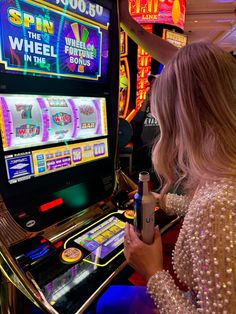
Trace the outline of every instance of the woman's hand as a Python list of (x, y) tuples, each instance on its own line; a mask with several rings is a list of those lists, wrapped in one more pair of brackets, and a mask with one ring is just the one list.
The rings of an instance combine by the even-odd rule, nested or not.
[(163, 265), (162, 244), (159, 229), (156, 229), (155, 234), (154, 240), (153, 244), (149, 245), (140, 240), (136, 234), (132, 225), (126, 223), (125, 229), (124, 242), (124, 254), (129, 265), (131, 266), (148, 282), (149, 278), (157, 272), (163, 270)]
[(156, 206), (161, 208), (164, 209), (165, 207), (165, 195), (161, 200), (161, 196), (160, 194), (155, 192), (151, 192), (151, 193), (155, 199), (156, 201)]
[[(129, 205), (133, 205), (134, 201), (134, 196), (137, 191), (138, 190), (135, 190), (133, 191), (128, 194), (130, 201), (128, 203)], [(159, 194), (155, 192), (151, 192), (156, 201), (156, 206), (160, 207), (160, 194)], [(163, 204), (163, 201), (162, 202)]]
[(129, 199), (133, 199), (135, 194), (137, 191), (138, 190), (133, 190), (135, 191), (132, 191), (128, 194), (129, 198)]
[(137, 22), (132, 17), (129, 12), (129, 7), (128, 0), (119, 0), (119, 10), (121, 26), (122, 28), (135, 43), (140, 46), (155, 59), (161, 63), (165, 65), (175, 55), (178, 50), (175, 46), (156, 35), (147, 31)]

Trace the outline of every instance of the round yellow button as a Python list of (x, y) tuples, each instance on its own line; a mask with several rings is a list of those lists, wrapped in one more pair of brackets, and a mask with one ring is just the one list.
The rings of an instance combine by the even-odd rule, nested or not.
[(127, 210), (124, 212), (124, 216), (129, 219), (134, 219), (134, 210)]
[(72, 263), (76, 262), (80, 260), (82, 256), (82, 254), (81, 250), (78, 250), (80, 249), (73, 247), (71, 247), (66, 249), (62, 252), (61, 257), (63, 261), (68, 263)]

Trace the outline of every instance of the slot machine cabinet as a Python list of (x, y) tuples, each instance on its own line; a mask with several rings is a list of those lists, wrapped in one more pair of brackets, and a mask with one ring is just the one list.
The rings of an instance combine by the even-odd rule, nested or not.
[(18, 289), (43, 311), (50, 313), (82, 313), (106, 285), (124, 265), (122, 246), (125, 220), (123, 214), (119, 212), (112, 201), (112, 196), (119, 183), (116, 174), (116, 161), (119, 87), (119, 25), (116, 1), (106, 0), (78, 0), (74, 1), (48, 0), (2, 0), (0, 4), (0, 126), (1, 130), (0, 149), (0, 267), (3, 281), (1, 296), (2, 309), (13, 314), (17, 313), (17, 293)]

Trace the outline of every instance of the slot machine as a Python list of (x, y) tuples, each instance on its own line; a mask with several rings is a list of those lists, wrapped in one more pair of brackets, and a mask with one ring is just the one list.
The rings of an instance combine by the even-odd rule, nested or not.
[(0, 266), (5, 294), (2, 298), (2, 304), (11, 298), (11, 305), (5, 305), (5, 313), (15, 313), (14, 296), (18, 290), (46, 313), (83, 313), (99, 292), (122, 266), (124, 261), (122, 249), (125, 220), (123, 215), (115, 208), (111, 198), (117, 183), (116, 174), (117, 131), (119, 86), (119, 27), (116, 0), (0, 0), (0, 128), (1, 132), (0, 147)]

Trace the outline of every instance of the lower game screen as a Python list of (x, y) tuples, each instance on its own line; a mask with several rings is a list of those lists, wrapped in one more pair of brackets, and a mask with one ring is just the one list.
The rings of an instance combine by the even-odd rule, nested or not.
[(123, 243), (124, 231), (125, 223), (114, 216), (112, 216), (106, 220), (90, 230), (86, 233), (73, 240), (78, 244), (86, 249), (93, 254), (102, 259), (105, 257), (115, 249), (121, 244)]
[[(74, 240), (76, 243), (88, 250), (91, 253), (84, 259), (70, 268), (64, 273), (42, 287), (42, 291), (47, 299), (52, 305), (63, 299), (68, 292), (72, 291), (74, 287), (83, 282), (91, 274), (99, 268), (96, 264), (97, 257), (103, 259), (110, 253), (114, 251), (123, 241), (125, 222), (122, 221), (114, 216), (111, 216), (96, 226), (81, 235)], [(106, 271), (103, 267), (102, 272)]]

